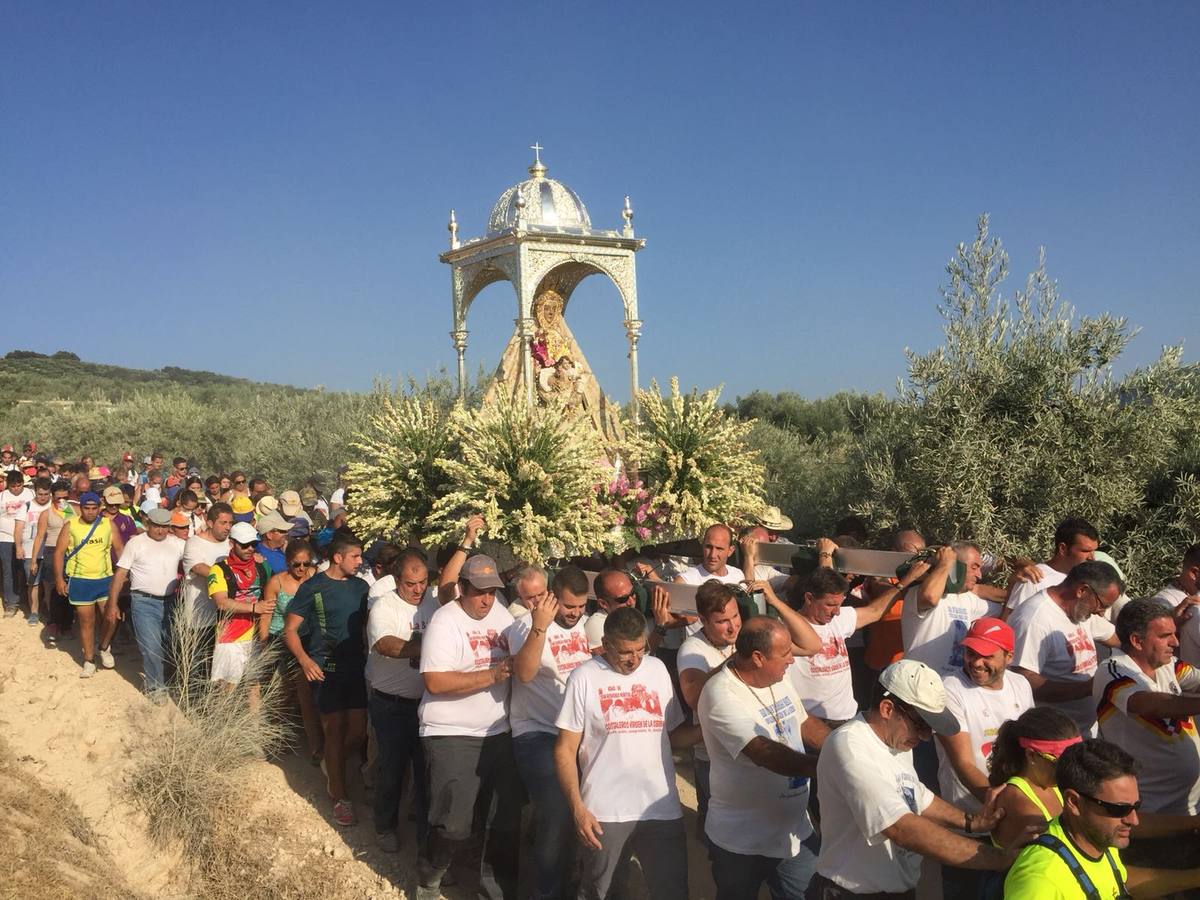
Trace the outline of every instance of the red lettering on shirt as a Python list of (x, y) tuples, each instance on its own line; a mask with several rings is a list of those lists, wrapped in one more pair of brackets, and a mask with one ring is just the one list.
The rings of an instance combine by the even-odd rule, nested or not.
[(616, 731), (637, 732), (661, 731), (664, 723), (663, 707), (657, 691), (652, 690), (641, 684), (637, 683), (627, 686), (602, 687), (597, 690), (600, 708), (605, 720), (606, 732), (611, 733)]
[(474, 666), (490, 666), (501, 659), (508, 655), (508, 639), (494, 628), (490, 628), (485, 631), (468, 631), (467, 635), (474, 657)]

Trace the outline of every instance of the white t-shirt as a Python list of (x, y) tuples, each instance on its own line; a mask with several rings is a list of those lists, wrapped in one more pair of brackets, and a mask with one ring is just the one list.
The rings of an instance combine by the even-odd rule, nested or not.
[[(1200, 668), (1200, 608), (1193, 608), (1187, 619), (1177, 626), (1178, 630), (1177, 636), (1180, 644), (1178, 652), (1179, 658), (1193, 667)], [(1188, 594), (1173, 584), (1169, 584), (1156, 593), (1151, 599), (1177, 609)]]
[[(544, 637), (539, 667), (533, 679), (526, 684), (513, 674), (510, 719), (513, 735), (518, 736), (530, 732), (558, 733), (556, 721), (560, 712), (568, 678), (571, 672), (592, 658), (585, 632), (586, 615), (570, 629), (565, 629), (556, 622), (551, 622)], [(532, 620), (527, 611), (526, 615), (514, 621), (507, 633), (511, 656), (515, 657), (528, 639), (532, 626)]]
[[(735, 649), (732, 644), (724, 648), (715, 648), (702, 631), (688, 637), (684, 640), (677, 657), (677, 671), (681, 673), (687, 670), (697, 670), (705, 674), (709, 673), (728, 659)], [(705, 762), (710, 761), (705, 744), (702, 740), (693, 747), (695, 760)]]
[(141, 507), (143, 511), (161, 507), (162, 503), (162, 491), (160, 486), (146, 486), (143, 490)]
[(14, 543), (14, 537), (15, 524), (18, 519), (25, 521), (29, 507), (34, 501), (34, 492), (27, 488), (22, 488), (16, 495), (6, 487), (0, 490), (0, 542)]
[(182, 587), (182, 597), (184, 613), (193, 628), (197, 628), (215, 624), (217, 620), (217, 610), (207, 593), (207, 577), (194, 574), (190, 571), (197, 563), (211, 566), (228, 555), (230, 550), (230, 541), (215, 542), (200, 536), (189, 537), (185, 543), (182, 561), (184, 576)]
[(374, 650), (375, 644), (383, 637), (394, 636), (406, 642), (423, 633), (432, 617), (439, 607), (435, 596), (427, 589), (419, 605), (411, 605), (397, 594), (394, 576), (388, 575), (375, 582), (368, 592), (367, 644), (369, 649), (364, 675), (371, 688), (390, 694), (411, 699), (420, 699), (424, 693), (424, 681), (419, 670), (419, 658), (395, 658), (382, 655)]
[(333, 491), (330, 497), (330, 503), (331, 507), (339, 507), (344, 506), (344, 499), (345, 489), (340, 487)]
[(1015, 611), (1029, 599), (1047, 588), (1061, 583), (1066, 577), (1066, 573), (1058, 571), (1046, 563), (1040, 563), (1036, 565), (1042, 576), (1035, 582), (1022, 582), (1013, 587), (1005, 604), (1010, 611)]
[(795, 657), (788, 671), (788, 677), (796, 693), (801, 699), (809, 715), (832, 720), (846, 720), (854, 717), (858, 710), (852, 687), (852, 680), (846, 642), (857, 629), (857, 613), (854, 608), (843, 606), (827, 625), (809, 622), (821, 641), (821, 649), (812, 657)]
[[(986, 775), (988, 771), (987, 761), (1000, 726), (1034, 706), (1032, 691), (1028, 681), (1018, 673), (1005, 672), (999, 689), (984, 688), (975, 684), (961, 671), (948, 674), (943, 678), (946, 696), (946, 709), (956, 716), (962, 733), (969, 736), (973, 763)], [(940, 741), (935, 740), (939, 761), (938, 775), (941, 797), (949, 803), (970, 812), (978, 811), (983, 806), (960, 781)]]
[[(458, 600), (443, 605), (434, 613), (423, 635), (420, 672), (472, 672), (492, 667), (510, 655), (505, 632), (514, 619), (501, 604), (495, 602), (484, 619), (474, 619), (463, 610)], [(509, 731), (508, 712), (509, 682), (504, 680), (469, 694), (461, 695), (435, 695), (425, 691), (419, 710), (421, 736), (485, 736)]]
[(23, 527), (22, 541), (26, 559), (31, 558), (39, 519), (42, 512), (52, 507), (54, 503), (38, 504), (35, 500), (29, 504)]
[[(1015, 651), (1011, 665), (1021, 667), (1054, 681), (1090, 681), (1096, 672), (1098, 663), (1090, 621), (1075, 625), (1049, 595), (1043, 592), (1030, 598), (1019, 606), (1007, 620), (1015, 635)], [(1095, 705), (1090, 695), (1073, 701), (1049, 702), (1038, 701), (1038, 705), (1055, 707), (1073, 719), (1085, 737), (1095, 735), (1096, 713)]]
[(805, 753), (800, 727), (808, 715), (786, 678), (769, 689), (751, 689), (726, 666), (706, 682), (698, 704), (698, 716), (709, 747), (711, 795), (705, 825), (706, 834), (715, 844), (733, 853), (791, 859), (813, 831), (807, 812), (809, 779), (776, 774), (751, 762), (741, 751), (757, 736), (782, 743), (799, 753)]
[(1137, 778), (1142, 799), (1148, 812), (1195, 815), (1200, 811), (1200, 743), (1194, 718), (1152, 718), (1128, 713), (1129, 699), (1140, 692), (1158, 692), (1176, 696), (1200, 693), (1200, 672), (1184, 662), (1169, 663), (1155, 670), (1153, 680), (1124, 652), (1116, 650), (1098, 673), (1093, 684), (1093, 699), (1098, 709), (1101, 736), (1131, 754), (1140, 763)]
[(927, 665), (943, 676), (961, 670), (963, 663), (963, 654), (960, 642), (974, 622), (998, 609), (972, 592), (955, 593), (944, 595), (937, 604), (923, 613), (919, 612), (919, 600), (920, 586), (914, 585), (905, 594), (901, 617), (902, 638), (905, 658), (914, 659)]
[(917, 887), (923, 857), (892, 842), (881, 833), (908, 813), (919, 815), (931, 804), (934, 795), (921, 784), (913, 767), (911, 751), (899, 752), (887, 747), (861, 715), (835, 730), (822, 746), (817, 765), (818, 796), (822, 815), (822, 845), (815, 871), (846, 889), (857, 893), (904, 892)]
[(685, 719), (664, 663), (652, 656), (644, 657), (637, 670), (626, 676), (613, 669), (603, 656), (597, 656), (575, 669), (569, 677), (556, 727), (582, 735), (578, 755), (583, 805), (601, 822), (621, 822), (676, 819), (682, 816), (676, 787), (669, 733)]
[[(721, 583), (737, 585), (745, 581), (745, 576), (741, 569), (727, 564), (725, 575), (716, 575), (709, 572), (702, 564), (698, 564), (682, 571), (678, 577), (684, 584), (700, 586), (710, 580), (716, 580)], [(678, 649), (689, 635), (697, 633), (702, 626), (697, 622), (682, 628), (669, 628), (660, 646), (664, 649)]]
[(160, 541), (155, 541), (147, 534), (142, 533), (131, 537), (125, 545), (116, 566), (128, 570), (131, 590), (160, 597), (175, 593), (178, 586), (180, 562), (185, 552), (185, 541), (173, 535), (168, 535)]

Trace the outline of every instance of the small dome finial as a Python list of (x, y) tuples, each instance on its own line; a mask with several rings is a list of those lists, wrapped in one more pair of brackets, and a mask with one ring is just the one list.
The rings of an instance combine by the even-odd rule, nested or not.
[(545, 148), (535, 141), (535, 144), (530, 146), (530, 149), (534, 151), (535, 155), (535, 159), (532, 165), (528, 169), (529, 174), (536, 179), (544, 178), (548, 171), (547, 167), (540, 161), (540, 152)]
[(455, 214), (455, 210), (451, 209), (449, 220), (447, 227), (450, 235), (450, 249), (456, 249), (459, 245), (457, 236), (458, 226)]
[(624, 220), (623, 235), (631, 238), (634, 234), (632, 223), (634, 213), (630, 202), (630, 198), (627, 194), (624, 199), (624, 205), (621, 215)]

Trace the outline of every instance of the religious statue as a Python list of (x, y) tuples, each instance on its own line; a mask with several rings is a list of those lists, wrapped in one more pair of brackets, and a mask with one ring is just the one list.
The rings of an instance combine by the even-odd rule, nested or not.
[(560, 295), (555, 290), (546, 290), (535, 299), (533, 311), (537, 329), (530, 343), (530, 351), (533, 359), (535, 383), (539, 399), (547, 405), (559, 405), (568, 411), (587, 406), (580, 382), (582, 373), (578, 371), (570, 352), (571, 341), (566, 336), (562, 313), (564, 304)]

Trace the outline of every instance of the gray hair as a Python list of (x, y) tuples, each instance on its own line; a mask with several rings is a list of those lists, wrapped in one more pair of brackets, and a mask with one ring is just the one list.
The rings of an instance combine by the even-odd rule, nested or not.
[(544, 583), (548, 583), (548, 578), (546, 572), (542, 569), (538, 567), (530, 565), (525, 565), (518, 569), (512, 576), (511, 582), (514, 586), (518, 586), (523, 583), (535, 577), (540, 577)]

